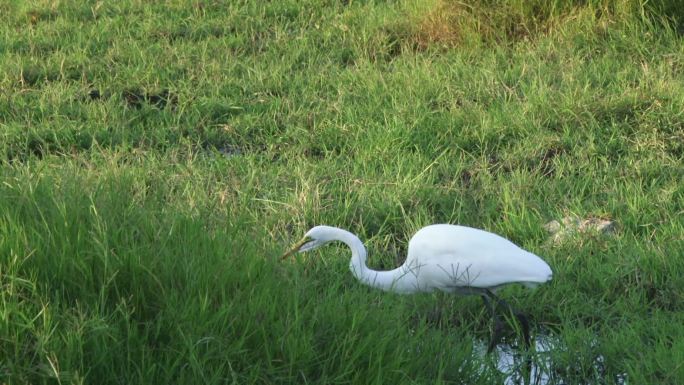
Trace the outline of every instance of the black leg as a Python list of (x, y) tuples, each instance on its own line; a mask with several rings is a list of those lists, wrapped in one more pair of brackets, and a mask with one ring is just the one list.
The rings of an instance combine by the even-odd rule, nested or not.
[(503, 332), (504, 327), (503, 323), (498, 315), (496, 311), (496, 307), (491, 301), (489, 295), (492, 292), (487, 291), (482, 296), (484, 302), (493, 320), (493, 325), (492, 332), (488, 346), (487, 353), (491, 353), (501, 340)]
[(494, 331), (488, 349), (488, 353), (492, 351), (501, 338), (501, 333), (503, 328), (503, 324), (497, 314), (496, 307), (491, 300), (495, 300), (497, 305), (504, 308), (509, 313), (515, 317), (520, 325), (522, 330), (525, 348), (529, 349), (531, 345), (531, 340), (529, 328), (529, 322), (526, 316), (522, 313), (516, 311), (505, 301), (497, 296), (489, 290), (485, 290), (482, 296), (484, 301), (494, 320)]
[(483, 301), (491, 317), (494, 317), (495, 315), (495, 311), (494, 307), (486, 293), (485, 292), (482, 296)]

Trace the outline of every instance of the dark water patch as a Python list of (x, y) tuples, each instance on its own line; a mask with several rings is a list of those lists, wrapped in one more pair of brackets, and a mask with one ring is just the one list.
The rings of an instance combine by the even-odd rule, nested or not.
[[(491, 353), (496, 369), (506, 376), (504, 383), (506, 385), (526, 384), (533, 385), (547, 385), (596, 384), (613, 383), (619, 385), (628, 385), (627, 373), (612, 374), (607, 370), (605, 358), (598, 350), (598, 343), (595, 339), (588, 342), (588, 350), (580, 354), (573, 354), (560, 338), (551, 334), (540, 333), (534, 336), (534, 349), (526, 351), (516, 346), (507, 344), (501, 344)], [(474, 353), (488, 363), (487, 345), (484, 341), (474, 341)]]
[(567, 154), (568, 150), (561, 144), (550, 144), (550, 145), (536, 152), (524, 155), (520, 157), (511, 159), (501, 159), (498, 154), (492, 154), (487, 158), (488, 167), (494, 175), (506, 175), (516, 171), (524, 171), (531, 174), (535, 174), (546, 178), (554, 176), (556, 171), (554, 161), (558, 157)]
[(216, 149), (218, 153), (227, 158), (231, 158), (239, 156), (243, 153), (241, 149), (235, 146), (227, 145), (222, 146)]
[(244, 153), (243, 149), (235, 145), (225, 143), (217, 146), (206, 143), (202, 146), (200, 146), (200, 150), (206, 155), (211, 158), (214, 158), (218, 156), (230, 159), (242, 156)]
[[(139, 109), (146, 105), (162, 110), (166, 108), (175, 109), (178, 104), (178, 95), (167, 89), (163, 89), (158, 92), (146, 92), (136, 88), (126, 89), (120, 92), (121, 98), (129, 108)], [(98, 101), (108, 99), (119, 93), (106, 90), (102, 91), (96, 88), (92, 88), (79, 100), (86, 101)]]
[(99, 100), (102, 96), (101, 92), (97, 89), (92, 89), (88, 92), (87, 97), (90, 100)]
[(197, 153), (210, 158), (217, 158), (234, 159), (243, 157), (256, 155), (266, 160), (277, 161), (279, 158), (277, 151), (270, 151), (268, 147), (264, 145), (257, 145), (237, 142), (225, 137), (209, 137), (204, 139), (193, 148)]
[(123, 99), (129, 107), (140, 109), (146, 104), (161, 110), (165, 109), (167, 106), (173, 109), (178, 105), (178, 96), (167, 89), (164, 89), (157, 93), (145, 92), (138, 89), (127, 89), (122, 92)]

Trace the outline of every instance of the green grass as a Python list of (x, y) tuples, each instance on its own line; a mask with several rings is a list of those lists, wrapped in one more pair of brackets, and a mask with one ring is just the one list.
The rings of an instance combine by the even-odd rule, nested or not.
[[(391, 268), (402, 262), (408, 239), (419, 227), (436, 222), (460, 223), (496, 232), (545, 258), (555, 271), (553, 282), (532, 292), (511, 286), (500, 294), (530, 316), (539, 332), (553, 334), (561, 343), (551, 354), (550, 384), (612, 384), (625, 374), (630, 384), (684, 383), (684, 43), (681, 8), (674, 2), (601, 1), (503, 2), (500, 8), (488, 1), (286, 1), (57, 2), (37, 1), (0, 3), (0, 384), (156, 383), (357, 384), (420, 383), (497, 384), (509, 375), (496, 370), (494, 357), (481, 357), (472, 341), (489, 338), (489, 320), (478, 298), (440, 295), (398, 296), (371, 290), (356, 282), (348, 270), (348, 250), (333, 246), (284, 264), (276, 257), (313, 225), (325, 223), (350, 229), (366, 241), (372, 268)], [(547, 243), (543, 223), (570, 214), (611, 218), (619, 225), (614, 237), (579, 236), (557, 247)]]

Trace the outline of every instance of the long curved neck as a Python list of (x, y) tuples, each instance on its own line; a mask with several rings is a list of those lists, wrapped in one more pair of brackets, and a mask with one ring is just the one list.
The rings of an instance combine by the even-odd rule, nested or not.
[(385, 271), (378, 271), (370, 269), (366, 264), (367, 252), (361, 240), (355, 235), (343, 229), (337, 229), (336, 238), (347, 245), (351, 250), (352, 255), (350, 263), (350, 268), (354, 276), (363, 283), (372, 287), (387, 291), (391, 291), (400, 293), (412, 291), (412, 288), (417, 285), (410, 279), (416, 277), (412, 274), (407, 274), (402, 267), (393, 270)]

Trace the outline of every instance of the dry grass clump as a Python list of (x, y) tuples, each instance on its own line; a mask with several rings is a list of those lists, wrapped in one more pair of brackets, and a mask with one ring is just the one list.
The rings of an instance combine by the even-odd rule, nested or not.
[[(648, 15), (652, 15), (664, 9), (660, 6), (648, 8), (638, 0), (558, 0), (554, 1), (532, 0), (527, 1), (517, 0), (496, 1), (492, 0), (428, 0), (414, 3), (405, 21), (397, 24), (396, 29), (408, 45), (419, 50), (434, 46), (446, 48), (460, 46), (478, 46), (496, 43), (510, 43), (533, 40), (539, 36), (548, 34), (571, 22), (588, 18), (598, 26), (615, 21), (628, 21)], [(676, 15), (662, 16), (677, 21)]]

